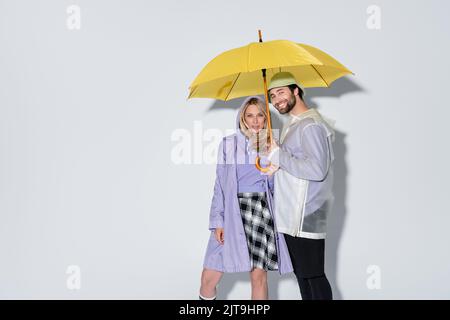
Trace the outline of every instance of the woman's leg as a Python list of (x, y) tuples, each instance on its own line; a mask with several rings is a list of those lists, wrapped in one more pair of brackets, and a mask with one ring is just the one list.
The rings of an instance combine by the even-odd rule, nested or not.
[(208, 269), (204, 268), (202, 272), (201, 279), (200, 296), (206, 298), (215, 298), (216, 294), (216, 287), (219, 282), (221, 278), (223, 273), (215, 270)]
[(254, 268), (250, 273), (251, 280), (252, 294), (252, 300), (267, 300), (268, 298), (267, 272), (265, 270), (257, 268)]

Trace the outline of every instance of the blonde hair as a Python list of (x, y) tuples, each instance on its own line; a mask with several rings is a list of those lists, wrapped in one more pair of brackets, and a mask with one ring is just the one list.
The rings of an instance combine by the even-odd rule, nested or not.
[[(256, 151), (256, 140), (259, 144), (259, 152), (265, 152), (267, 145), (267, 118), (268, 116), (266, 112), (266, 107), (263, 101), (260, 99), (254, 97), (250, 98), (243, 108), (240, 114), (240, 128), (246, 137), (251, 141), (252, 146)], [(249, 127), (245, 121), (245, 113), (247, 108), (252, 105), (256, 105), (259, 111), (263, 114), (265, 119), (263, 128), (257, 133), (249, 129)]]

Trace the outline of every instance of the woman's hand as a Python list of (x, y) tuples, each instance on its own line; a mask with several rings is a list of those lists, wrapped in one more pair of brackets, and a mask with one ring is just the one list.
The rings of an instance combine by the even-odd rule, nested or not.
[(216, 228), (215, 231), (215, 235), (216, 239), (220, 244), (224, 244), (224, 229), (222, 228)]

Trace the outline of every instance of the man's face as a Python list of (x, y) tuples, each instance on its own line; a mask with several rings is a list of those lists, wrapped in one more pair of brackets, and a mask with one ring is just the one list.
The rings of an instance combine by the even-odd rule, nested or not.
[(279, 88), (274, 88), (269, 91), (269, 95), (272, 105), (280, 112), (278, 113), (284, 114), (288, 113), (294, 108), (296, 101), (295, 96), (288, 87), (277, 87)]

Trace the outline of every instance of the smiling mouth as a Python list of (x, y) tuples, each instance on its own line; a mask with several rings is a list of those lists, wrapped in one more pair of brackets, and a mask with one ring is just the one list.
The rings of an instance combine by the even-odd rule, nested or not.
[(285, 101), (284, 103), (278, 104), (278, 108), (280, 108), (280, 109), (284, 108), (287, 104)]

